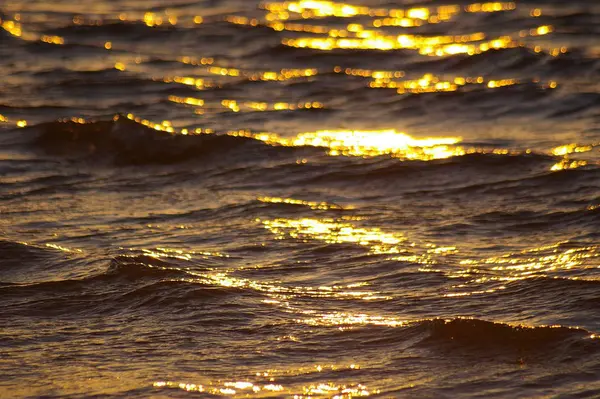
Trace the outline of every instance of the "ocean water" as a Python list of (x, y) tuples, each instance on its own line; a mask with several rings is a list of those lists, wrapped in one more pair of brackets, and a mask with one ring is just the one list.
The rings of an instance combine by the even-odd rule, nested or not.
[(248, 0), (83, 0), (79, 1), (3, 0), (0, 6), (0, 398), (165, 397), (404, 398), (600, 398), (600, 116), (600, 2), (537, 0), (497, 3), (362, 0), (345, 3), (311, 0), (260, 3)]

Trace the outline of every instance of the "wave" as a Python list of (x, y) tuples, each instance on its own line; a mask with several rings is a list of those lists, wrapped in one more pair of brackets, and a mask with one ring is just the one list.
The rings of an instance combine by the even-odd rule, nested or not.
[[(34, 293), (39, 292), (54, 292), (59, 293), (77, 290), (98, 284), (121, 281), (136, 281), (155, 278), (180, 278), (189, 275), (183, 271), (178, 270), (167, 263), (150, 256), (137, 256), (133, 258), (120, 256), (112, 260), (108, 268), (105, 272), (77, 279), (62, 279), (44, 280), (32, 283), (10, 284), (10, 288), (17, 291)], [(30, 264), (29, 270), (36, 267), (45, 268), (41, 261), (46, 261), (56, 267), (56, 255), (53, 250), (15, 243), (6, 244), (1, 240), (0, 248), (7, 257), (0, 262), (0, 266), (4, 269), (13, 265), (22, 269), (23, 263)], [(35, 281), (34, 276), (30, 275), (29, 281)], [(7, 294), (11, 290), (5, 290), (2, 294)]]
[[(325, 149), (318, 147), (291, 147), (270, 145), (258, 139), (238, 135), (218, 134), (201, 134), (193, 135), (173, 134), (166, 132), (164, 126), (154, 129), (147, 126), (124, 117), (116, 117), (112, 120), (83, 123), (72, 121), (48, 122), (15, 131), (24, 145), (31, 145), (51, 155), (76, 158), (95, 156), (107, 157), (112, 156), (120, 164), (167, 164), (205, 158), (213, 154), (222, 159), (225, 152), (243, 149), (243, 152), (260, 152), (264, 155), (293, 152), (297, 150), (311, 150), (321, 155)], [(366, 173), (365, 177), (369, 178), (369, 173), (386, 174), (385, 166), (376, 171)], [(239, 150), (237, 155), (242, 155)]]
[(529, 326), (484, 320), (476, 318), (454, 317), (450, 318), (437, 318), (403, 322), (399, 326), (369, 325), (359, 327), (355, 326), (346, 331), (341, 331), (337, 328), (319, 331), (314, 339), (314, 352), (321, 350), (332, 340), (344, 342), (344, 346), (347, 350), (356, 349), (365, 350), (387, 348), (387, 350), (407, 350), (418, 349), (450, 357), (457, 356), (464, 360), (464, 356), (474, 356), (480, 361), (491, 360), (496, 361), (501, 360), (518, 361), (523, 358), (532, 362), (567, 362), (593, 355), (600, 351), (600, 340), (591, 332), (583, 328), (562, 326)]
[(38, 262), (43, 259), (51, 257), (51, 251), (44, 251), (43, 249), (23, 243), (0, 239), (0, 251), (3, 255), (0, 264), (1, 271), (5, 272), (7, 268), (16, 267), (21, 267), (24, 262)]
[(600, 351), (600, 339), (590, 339), (594, 334), (583, 329), (560, 326), (541, 326), (537, 327), (517, 326), (502, 323), (486, 321), (478, 319), (455, 318), (450, 320), (444, 320), (438, 319), (425, 322), (419, 327), (426, 330), (428, 335), (420, 344), (425, 345), (449, 345), (455, 348), (494, 352), (499, 351), (503, 353), (511, 349), (521, 352), (536, 352), (540, 354), (546, 354), (550, 348), (559, 353), (547, 353), (548, 357), (553, 357), (557, 355), (572, 356), (577, 352), (582, 355), (587, 351), (594, 353)]
[[(243, 287), (225, 286), (201, 275), (213, 268), (194, 265), (195, 273), (177, 266), (176, 260), (141, 254), (125, 254), (115, 257), (104, 272), (79, 279), (68, 279), (25, 284), (0, 283), (0, 299), (3, 303), (0, 316), (55, 317), (74, 317), (155, 312), (160, 309), (178, 313), (183, 317), (200, 317), (199, 322), (219, 321), (233, 325), (243, 325), (254, 318), (263, 294)], [(349, 345), (382, 347), (413, 346), (436, 351), (464, 352), (486, 356), (501, 356), (526, 355), (538, 359), (562, 360), (599, 352), (600, 340), (590, 338), (593, 333), (584, 329), (559, 326), (530, 327), (468, 318), (434, 319), (386, 323), (384, 318), (373, 318), (371, 324), (368, 317), (358, 325), (349, 324), (354, 329), (341, 333), (335, 327), (335, 334), (344, 334), (343, 339)], [(565, 284), (573, 286), (573, 290), (587, 292), (575, 298), (583, 305), (582, 301), (591, 306), (594, 301), (594, 290), (599, 282), (543, 279), (531, 279), (524, 288), (509, 288), (511, 297), (524, 295), (529, 297), (545, 290), (564, 292)], [(0, 241), (0, 248), (20, 254), (29, 249), (19, 244)], [(298, 324), (298, 314), (287, 314), (281, 323)], [(323, 324), (317, 335), (329, 336), (333, 333), (328, 324)], [(274, 324), (264, 328), (281, 328)], [(575, 306), (575, 299), (567, 305)], [(547, 300), (542, 298), (543, 303), (548, 304)]]
[(87, 263), (86, 255), (78, 250), (73, 250), (53, 244), (35, 245), (22, 242), (17, 242), (6, 239), (0, 239), (0, 251), (2, 255), (0, 262), (0, 283), (11, 284), (19, 284), (34, 281), (54, 281), (67, 278), (78, 274), (79, 270)]
[[(328, 148), (309, 146), (286, 146), (268, 143), (252, 137), (224, 134), (170, 134), (160, 125), (157, 130), (123, 117), (114, 120), (80, 123), (72, 121), (44, 123), (2, 134), (2, 142), (8, 145), (24, 147), (56, 157), (88, 162), (108, 162), (121, 165), (173, 164), (200, 161), (215, 167), (212, 177), (223, 180), (245, 182), (258, 179), (264, 181), (265, 173), (273, 177), (272, 181), (280, 181), (289, 184), (326, 184), (331, 185), (364, 184), (389, 186), (389, 180), (395, 180), (394, 188), (423, 194), (439, 192), (445, 196), (454, 194), (519, 192), (535, 187), (535, 192), (540, 192), (540, 185), (553, 192), (564, 189), (564, 184), (586, 187), (597, 177), (598, 168), (590, 167), (564, 171), (560, 173), (550, 172), (550, 166), (556, 162), (556, 158), (542, 153), (519, 153), (503, 155), (484, 150), (464, 155), (457, 154), (444, 159), (403, 161), (385, 154), (374, 158), (352, 157), (326, 157), (326, 161), (297, 165), (297, 156), (325, 156)], [(261, 165), (261, 160), (281, 159), (277, 168)], [(465, 149), (472, 145), (476, 144), (464, 143)], [(248, 168), (248, 162), (254, 165)]]
[[(427, 198), (454, 198), (461, 201), (491, 201), (498, 206), (478, 211), (469, 217), (470, 222), (485, 227), (499, 222), (508, 227), (513, 226), (516, 230), (521, 225), (532, 223), (531, 227), (560, 224), (564, 220), (568, 222), (582, 221), (584, 224), (593, 223), (597, 215), (586, 208), (595, 202), (595, 195), (597, 188), (595, 183), (600, 175), (600, 169), (592, 167), (564, 170), (559, 172), (551, 171), (548, 166), (555, 162), (552, 157), (540, 154), (532, 154), (529, 159), (520, 156), (503, 160), (507, 162), (506, 167), (493, 168), (484, 162), (473, 164), (481, 166), (469, 174), (468, 181), (461, 180), (451, 185), (416, 186), (407, 188), (406, 193)], [(544, 205), (514, 208), (504, 207), (503, 203), (498, 203), (497, 199), (509, 196), (533, 199)], [(461, 224), (466, 225), (465, 220)]]
[[(115, 37), (124, 37), (132, 39), (145, 36), (157, 29), (150, 29), (147, 25), (142, 22), (120, 22), (108, 22), (98, 25), (68, 25), (49, 32), (50, 34), (74, 38), (75, 39), (86, 39), (84, 38), (95, 39), (100, 35), (108, 37), (112, 35)], [(169, 29), (173, 29), (173, 27), (169, 27)]]
[(518, 211), (514, 212), (496, 211), (489, 212), (475, 216), (470, 219), (471, 225), (475, 228), (479, 228), (496, 230), (498, 229), (522, 233), (526, 231), (535, 231), (539, 230), (543, 231), (563, 229), (572, 226), (577, 226), (581, 227), (588, 226), (596, 226), (600, 225), (600, 209), (595, 209), (589, 210), (585, 208), (580, 208), (575, 210), (563, 211)]
[[(182, 310), (191, 303), (210, 302), (215, 298), (223, 298), (242, 293), (241, 289), (213, 284), (196, 273), (191, 273), (168, 262), (151, 256), (141, 255), (122, 255), (113, 259), (105, 272), (78, 279), (69, 279), (28, 283), (0, 283), (0, 299), (4, 304), (0, 315), (15, 314), (30, 316), (77, 316), (83, 314), (106, 314), (125, 313), (133, 308), (155, 311), (157, 307), (176, 307)], [(202, 271), (202, 266), (196, 266), (195, 271)]]
[(543, 154), (500, 155), (492, 154), (476, 153), (442, 159), (426, 161), (399, 162), (395, 159), (388, 159), (384, 158), (379, 162), (361, 165), (356, 168), (341, 167), (337, 168), (329, 168), (311, 178), (308, 182), (317, 183), (328, 183), (367, 182), (371, 184), (381, 181), (385, 182), (395, 178), (402, 177), (401, 181), (395, 181), (399, 186), (404, 185), (406, 189), (413, 187), (441, 187), (444, 192), (454, 189), (460, 190), (464, 189), (464, 182), (468, 181), (473, 185), (495, 185), (489, 182), (491, 173), (497, 179), (504, 175), (505, 177), (517, 175), (537, 169), (541, 171), (546, 169), (552, 158)]
[[(566, 308), (570, 314), (575, 314), (582, 309), (582, 304), (585, 304), (585, 309), (598, 309), (600, 306), (598, 289), (600, 288), (600, 275), (596, 279), (586, 278), (551, 276), (539, 276), (515, 281), (510, 283), (506, 286), (506, 290), (502, 290), (497, 292), (498, 297), (503, 297), (507, 300), (513, 297), (515, 301), (526, 298), (532, 303), (539, 302), (540, 305), (545, 304), (555, 303), (562, 308)], [(564, 293), (570, 293), (566, 297)]]
[(176, 135), (152, 129), (124, 118), (120, 118), (116, 121), (101, 121), (82, 124), (70, 121), (45, 123), (32, 127), (29, 131), (33, 133), (33, 145), (51, 155), (79, 158), (99, 157), (105, 159), (109, 157), (119, 164), (167, 164), (183, 162), (195, 159), (200, 159), (211, 156), (222, 158), (226, 152), (244, 147), (265, 147), (267, 146), (254, 139), (224, 135), (196, 135), (192, 136)]

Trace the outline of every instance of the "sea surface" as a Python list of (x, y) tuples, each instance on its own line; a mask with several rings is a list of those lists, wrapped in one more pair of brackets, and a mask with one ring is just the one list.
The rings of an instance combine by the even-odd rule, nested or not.
[(260, 3), (248, 0), (1, 0), (0, 13), (0, 398), (99, 398), (357, 398), (600, 398), (600, 1), (533, 0), (497, 3), (458, 1), (361, 0), (345, 3), (311, 0)]

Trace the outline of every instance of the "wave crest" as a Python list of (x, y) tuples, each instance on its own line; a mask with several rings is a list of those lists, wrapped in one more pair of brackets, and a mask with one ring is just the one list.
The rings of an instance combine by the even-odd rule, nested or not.
[(34, 140), (35, 146), (52, 155), (71, 157), (81, 157), (98, 156), (102, 158), (111, 157), (119, 164), (168, 164), (203, 158), (210, 156), (223, 156), (224, 152), (250, 144), (264, 146), (260, 142), (247, 138), (222, 135), (196, 135), (192, 136), (176, 135), (152, 129), (124, 118), (111, 121), (101, 121), (81, 124), (73, 121), (44, 123), (31, 128), (39, 133)]

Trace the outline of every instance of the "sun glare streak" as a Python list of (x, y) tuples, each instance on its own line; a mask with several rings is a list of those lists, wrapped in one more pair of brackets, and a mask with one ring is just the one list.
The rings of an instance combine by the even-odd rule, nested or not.
[(23, 30), (22, 23), (15, 20), (4, 19), (4, 20), (0, 18), (0, 27), (11, 35), (19, 38), (26, 41), (38, 41), (50, 44), (57, 45), (65, 45), (65, 40), (62, 36), (53, 35), (39, 34)]
[[(325, 381), (320, 375), (326, 373), (361, 370), (361, 366), (355, 363), (349, 364), (317, 364), (309, 366), (281, 370), (273, 368), (254, 372), (236, 379), (232, 378), (223, 380), (211, 381), (207, 379), (201, 383), (188, 383), (162, 380), (156, 381), (151, 385), (156, 389), (175, 389), (189, 392), (204, 393), (217, 396), (224, 396), (269, 397), (273, 395), (291, 397), (298, 399), (304, 399), (324, 397), (339, 399), (350, 399), (354, 397), (364, 397), (380, 393), (380, 389), (371, 389), (360, 383), (350, 381), (342, 382)], [(316, 378), (304, 384), (280, 383), (278, 381), (288, 380), (292, 377), (306, 377), (311, 376)]]
[(232, 132), (230, 135), (251, 137), (272, 145), (293, 146), (307, 146), (328, 148), (330, 155), (361, 156), (369, 156), (391, 155), (399, 158), (415, 160), (429, 160), (446, 158), (465, 154), (465, 150), (454, 145), (462, 140), (457, 137), (415, 138), (395, 130), (391, 129), (376, 131), (322, 131), (301, 133), (294, 137), (289, 138), (269, 133), (256, 133)]
[(407, 241), (406, 237), (397, 233), (386, 233), (377, 228), (365, 228), (357, 227), (349, 223), (337, 221), (332, 219), (317, 219), (305, 218), (300, 220), (288, 219), (284, 219), (266, 220), (262, 222), (264, 227), (280, 238), (289, 237), (302, 240), (308, 238), (323, 241), (329, 243), (348, 243), (355, 244), (366, 247), (372, 252), (376, 254), (395, 254), (400, 252), (399, 245)]
[(405, 327), (417, 322), (413, 320), (406, 320), (395, 317), (383, 316), (376, 316), (364, 314), (354, 314), (342, 312), (336, 312), (332, 313), (327, 313), (316, 316), (297, 320), (298, 323), (314, 326), (355, 327), (369, 325), (373, 326), (400, 327)]
[(576, 169), (588, 165), (588, 162), (584, 160), (570, 160), (567, 158), (565, 158), (560, 161), (554, 164), (551, 168), (552, 171), (556, 171), (572, 169)]
[(588, 152), (593, 150), (593, 148), (598, 146), (598, 144), (592, 145), (580, 145), (576, 143), (568, 144), (556, 147), (551, 150), (551, 154), (555, 156), (562, 156), (562, 159), (554, 164), (551, 168), (552, 171), (557, 171), (580, 168), (588, 165), (588, 161), (579, 159), (571, 159), (570, 156), (572, 154), (578, 154)]
[(584, 270), (597, 268), (596, 260), (600, 258), (600, 247), (596, 245), (580, 246), (575, 247), (567, 241), (562, 241), (557, 243), (509, 253), (503, 255), (486, 258), (468, 258), (460, 261), (461, 268), (445, 271), (449, 278), (457, 278), (465, 281), (454, 286), (452, 292), (446, 293), (445, 297), (456, 298), (495, 293), (507, 289), (511, 283), (534, 278), (553, 278), (573, 280), (586, 280), (572, 274)]
[(339, 205), (322, 202), (307, 201), (296, 199), (291, 198), (271, 197), (259, 197), (258, 200), (264, 203), (279, 204), (300, 205), (308, 207), (314, 210), (337, 210), (352, 209), (352, 207), (343, 207)]
[[(457, 36), (426, 36), (402, 34), (395, 36), (387, 35), (377, 28), (386, 27), (402, 27), (407, 28), (448, 21), (463, 11), (469, 14), (478, 13), (509, 12), (517, 8), (515, 2), (499, 2), (475, 3), (465, 6), (464, 10), (458, 5), (446, 5), (438, 7), (419, 7), (404, 9), (396, 9), (374, 8), (327, 1), (304, 1), (276, 2), (268, 3), (263, 6), (266, 11), (265, 22), (244, 17), (232, 16), (228, 18), (228, 22), (241, 25), (257, 26), (263, 25), (277, 31), (308, 33), (317, 35), (317, 37), (284, 38), (281, 43), (285, 46), (326, 51), (337, 49), (390, 51), (403, 49), (416, 50), (419, 54), (433, 56), (444, 56), (461, 54), (470, 55), (480, 54), (487, 51), (519, 47), (526, 45), (518, 39), (530, 36), (541, 36), (552, 32), (554, 28), (549, 25), (543, 25), (529, 30), (487, 40), (483, 33)], [(369, 17), (374, 19), (370, 24), (375, 30), (362, 23), (350, 23), (344, 28), (295, 22), (300, 19), (317, 19), (325, 17), (346, 18)]]
[[(517, 149), (476, 147), (460, 145), (462, 139), (458, 137), (440, 137), (416, 138), (392, 129), (385, 130), (361, 131), (344, 130), (336, 131), (321, 131), (300, 133), (295, 136), (285, 137), (274, 133), (264, 132), (254, 133), (248, 130), (229, 131), (222, 133), (230, 136), (249, 138), (274, 146), (299, 147), (314, 147), (327, 149), (329, 156), (349, 156), (366, 157), (389, 156), (403, 160), (429, 161), (473, 154), (489, 154), (510, 156), (530, 154), (531, 149), (521, 150)], [(547, 155), (562, 156), (563, 158), (551, 166), (550, 171), (557, 171), (577, 168), (589, 165), (590, 161), (578, 159), (573, 160), (569, 158), (570, 154), (577, 154), (591, 151), (597, 144), (582, 145), (574, 143), (553, 148)], [(159, 131), (180, 135), (216, 134), (212, 128), (189, 127), (176, 129), (171, 121), (153, 122), (130, 113), (124, 117), (141, 125)], [(205, 105), (203, 100), (197, 98), (170, 96), (169, 101), (201, 108)], [(240, 112), (240, 105), (234, 100), (223, 100), (221, 105), (235, 112)], [(91, 122), (80, 118), (61, 119), (60, 122), (72, 122), (83, 124)], [(299, 200), (279, 199), (281, 203), (300, 204)], [(27, 121), (21, 120), (16, 122), (17, 127), (27, 127)], [(7, 123), (10, 119), (0, 114), (0, 123)], [(290, 106), (283, 106), (278, 109), (275, 105), (274, 110), (292, 110)], [(268, 105), (261, 105), (258, 111), (269, 109)], [(266, 197), (260, 200), (273, 202), (277, 200)], [(122, 115), (115, 115), (113, 120), (118, 121)], [(305, 164), (307, 160), (298, 160), (298, 164)], [(310, 206), (324, 206), (324, 204), (310, 204)], [(305, 108), (310, 108), (308, 102)], [(253, 108), (246, 103), (246, 107)]]
[(469, 35), (455, 36), (430, 36), (430, 37), (414, 35), (384, 36), (371, 35), (366, 37), (352, 38), (334, 38), (330, 37), (316, 38), (312, 37), (288, 38), (282, 39), (282, 44), (289, 47), (304, 48), (326, 51), (337, 49), (348, 50), (378, 50), (382, 51), (397, 50), (414, 50), (423, 55), (440, 57), (444, 56), (462, 54), (471, 55), (480, 54), (487, 51), (520, 47), (520, 44), (509, 36), (504, 36), (488, 40), (483, 40), (485, 36), (482, 32)]

